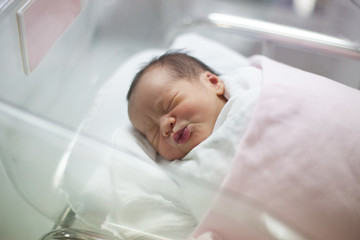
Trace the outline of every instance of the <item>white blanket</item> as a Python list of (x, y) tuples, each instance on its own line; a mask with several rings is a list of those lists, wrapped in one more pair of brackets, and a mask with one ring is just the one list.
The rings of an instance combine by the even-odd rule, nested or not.
[[(183, 49), (223, 74), (224, 81), (228, 81), (226, 89), (227, 97), (238, 94), (230, 92), (237, 87), (230, 87), (234, 82), (244, 95), (235, 98), (231, 98), (222, 112), (217, 125), (216, 136), (198, 147), (204, 151), (192, 151), (186, 158), (185, 162), (160, 163), (161, 167), (156, 163), (156, 155), (154, 150), (145, 139), (132, 129), (127, 118), (127, 104), (125, 96), (132, 79), (143, 63), (149, 61), (153, 57), (166, 51), (162, 49), (152, 49), (142, 52), (125, 62), (108, 82), (103, 87), (99, 93), (94, 108), (84, 123), (83, 131), (112, 143), (115, 148), (106, 149), (97, 156), (89, 156), (79, 152), (74, 147), (63, 184), (63, 188), (69, 203), (79, 218), (93, 225), (100, 225), (105, 229), (120, 237), (128, 239), (158, 239), (157, 236), (173, 239), (185, 239), (193, 230), (209, 204), (218, 184), (222, 179), (231, 161), (219, 161), (225, 158), (229, 159), (234, 152), (230, 151), (223, 155), (217, 155), (217, 160), (213, 164), (200, 161), (204, 156), (201, 152), (212, 155), (213, 150), (221, 148), (226, 141), (230, 141), (225, 145), (229, 147), (232, 140), (220, 132), (233, 131), (233, 123), (227, 124), (226, 119), (235, 112), (241, 112), (241, 121), (237, 124), (240, 132), (245, 130), (258, 91), (251, 80), (259, 76), (259, 71), (245, 67), (238, 72), (239, 67), (248, 65), (247, 59), (222, 45), (194, 34), (187, 34), (177, 38), (171, 48), (176, 49)], [(203, 203), (191, 195), (195, 192), (203, 192)], [(84, 164), (92, 166), (86, 169), (85, 174), (79, 174), (79, 170)], [(197, 185), (192, 182), (192, 188), (188, 188), (187, 181), (195, 177)], [(237, 102), (242, 103), (232, 110), (231, 106), (235, 106)], [(232, 77), (239, 80), (233, 82)]]
[(190, 208), (198, 221), (203, 217), (204, 213), (211, 203), (218, 186), (219, 186), (229, 170), (236, 150), (236, 145), (244, 134), (247, 128), (261, 88), (261, 71), (253, 67), (244, 66), (231, 73), (220, 77), (225, 83), (225, 95), (228, 101), (221, 112), (216, 122), (212, 135), (192, 150), (181, 160), (175, 160), (171, 162), (162, 159), (158, 160), (162, 168), (173, 176), (184, 192), (184, 198), (187, 204)]

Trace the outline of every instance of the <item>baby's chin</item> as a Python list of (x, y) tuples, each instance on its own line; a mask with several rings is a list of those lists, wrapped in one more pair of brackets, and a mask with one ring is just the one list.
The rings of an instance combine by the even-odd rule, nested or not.
[(175, 149), (169, 152), (163, 153), (165, 152), (158, 152), (159, 155), (166, 160), (171, 161), (176, 160), (180, 160), (184, 157), (190, 152), (192, 148), (189, 150), (185, 150)]
[(160, 154), (165, 160), (170, 161), (176, 160), (180, 160), (185, 157), (187, 153), (183, 154), (181, 154), (177, 155), (164, 157), (164, 156)]
[(158, 153), (160, 156), (166, 160), (171, 161), (176, 160), (180, 160), (188, 154), (191, 150), (191, 149), (186, 151), (182, 151), (179, 149), (174, 149), (173, 151), (165, 153), (159, 152)]

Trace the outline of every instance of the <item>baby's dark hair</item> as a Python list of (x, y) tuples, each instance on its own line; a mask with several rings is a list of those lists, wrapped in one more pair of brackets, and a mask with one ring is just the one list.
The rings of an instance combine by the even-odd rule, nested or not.
[(137, 84), (146, 72), (155, 67), (165, 67), (168, 72), (174, 77), (179, 79), (184, 78), (194, 79), (198, 77), (203, 71), (208, 71), (216, 75), (220, 75), (217, 72), (198, 59), (187, 54), (187, 53), (177, 50), (171, 50), (160, 56), (153, 59), (148, 63), (142, 67), (140, 71), (136, 74), (128, 91), (127, 96), (127, 100), (129, 101), (132, 93)]

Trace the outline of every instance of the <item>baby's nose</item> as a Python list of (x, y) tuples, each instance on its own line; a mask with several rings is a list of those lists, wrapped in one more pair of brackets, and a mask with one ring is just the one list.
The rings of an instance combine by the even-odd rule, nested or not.
[(164, 137), (169, 137), (175, 125), (176, 120), (175, 119), (174, 117), (163, 117), (160, 124), (161, 124), (161, 132)]

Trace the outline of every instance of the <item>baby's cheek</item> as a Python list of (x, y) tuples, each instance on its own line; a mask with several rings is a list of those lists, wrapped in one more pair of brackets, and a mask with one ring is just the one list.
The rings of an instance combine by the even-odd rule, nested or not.
[(172, 146), (171, 145), (167, 140), (163, 139), (159, 141), (158, 149), (156, 149), (159, 154), (164, 158), (168, 160), (173, 160), (176, 155), (176, 149)]
[(180, 104), (182, 105), (177, 108), (179, 109), (176, 109), (178, 114), (185, 118), (191, 118), (195, 115), (201, 113), (201, 109), (198, 107), (197, 107), (196, 103), (191, 103), (185, 102), (187, 103)]
[(172, 161), (170, 160), (181, 159), (187, 154), (183, 152), (178, 150), (179, 149), (173, 149), (169, 151), (170, 150), (168, 150), (161, 153), (159, 152), (160, 155), (167, 160)]
[(191, 148), (190, 150), (198, 145), (202, 142), (209, 137), (210, 133), (209, 132), (204, 130), (204, 131), (199, 132), (195, 133), (194, 134)]

